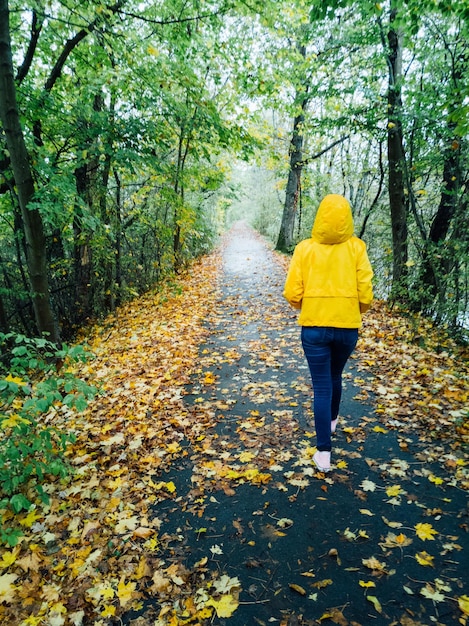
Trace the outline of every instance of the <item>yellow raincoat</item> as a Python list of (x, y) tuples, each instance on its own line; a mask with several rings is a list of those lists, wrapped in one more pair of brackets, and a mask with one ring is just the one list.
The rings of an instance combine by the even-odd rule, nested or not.
[(298, 322), (301, 326), (326, 326), (342, 328), (359, 328), (361, 324), (361, 314), (368, 310), (373, 299), (372, 282), (373, 274), (366, 250), (366, 243), (353, 235), (354, 227), (350, 204), (344, 197), (334, 194), (326, 196), (320, 204), (313, 227), (311, 238), (304, 240), (297, 245), (292, 258), (287, 276), (283, 295), (294, 308), (301, 309)]

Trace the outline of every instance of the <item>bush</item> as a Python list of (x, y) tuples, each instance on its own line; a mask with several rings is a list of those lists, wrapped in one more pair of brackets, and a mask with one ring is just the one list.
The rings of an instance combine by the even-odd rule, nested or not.
[[(7, 510), (9, 518), (24, 510), (29, 510), (37, 498), (44, 503), (48, 503), (48, 497), (42, 485), (52, 477), (65, 476), (70, 471), (63, 455), (68, 443), (74, 440), (74, 436), (44, 422), (44, 417), (52, 407), (66, 406), (79, 411), (85, 408), (89, 399), (95, 395), (97, 390), (79, 378), (69, 369), (74, 363), (87, 360), (89, 355), (82, 346), (59, 347), (43, 338), (30, 338), (12, 333), (0, 335), (0, 509)], [(0, 540), (15, 546), (21, 531), (1, 525)]]

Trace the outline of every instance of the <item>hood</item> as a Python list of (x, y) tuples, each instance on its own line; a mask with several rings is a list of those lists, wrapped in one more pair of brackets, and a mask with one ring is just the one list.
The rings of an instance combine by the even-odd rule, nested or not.
[(350, 204), (343, 196), (335, 194), (331, 194), (324, 197), (318, 208), (313, 227), (311, 236), (314, 241), (323, 244), (336, 244), (345, 242), (352, 237), (354, 230), (354, 224)]

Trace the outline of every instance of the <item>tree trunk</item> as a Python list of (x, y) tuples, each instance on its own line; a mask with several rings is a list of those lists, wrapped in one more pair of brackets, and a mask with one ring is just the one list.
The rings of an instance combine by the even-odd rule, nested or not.
[(441, 243), (445, 241), (459, 205), (462, 174), (461, 169), (461, 138), (456, 131), (457, 125), (452, 119), (452, 113), (462, 107), (463, 103), (461, 97), (464, 92), (461, 88), (461, 83), (467, 70), (467, 59), (463, 56), (453, 59), (451, 75), (451, 83), (454, 92), (451, 101), (451, 108), (447, 123), (448, 131), (447, 145), (444, 151), (442, 190), (438, 209), (432, 221), (425, 247), (422, 269), (420, 276), (421, 286), (420, 309), (424, 312), (435, 311), (435, 299), (444, 304), (447, 278), (457, 262), (457, 259), (445, 256), (440, 248)]
[[(303, 113), (294, 118), (293, 132), (291, 141), (290, 162), (290, 166), (286, 190), (285, 200), (280, 231), (275, 249), (285, 252), (291, 252), (294, 246), (294, 232), (297, 210), (301, 192), (301, 178), (303, 166), (303, 133), (302, 129), (305, 117)], [(306, 100), (303, 104), (303, 112), (306, 106)]]
[[(91, 247), (88, 234), (83, 232), (82, 221), (82, 208), (77, 204), (74, 211), (73, 227), (74, 233), (74, 277), (75, 299), (75, 313), (77, 322), (81, 322), (91, 316), (91, 288), (92, 258)], [(87, 206), (90, 200), (89, 195), (89, 188), (87, 163), (75, 168), (75, 178), (77, 194)]]
[(396, 16), (396, 11), (394, 8), (391, 12), (390, 25), (388, 33), (388, 64), (389, 68), (388, 103), (388, 181), (392, 235), (393, 261), (392, 299), (397, 300), (406, 299), (408, 268), (406, 264), (408, 260), (408, 229), (407, 218), (408, 210), (405, 191), (405, 157), (403, 145), (403, 133), (401, 115), (402, 47), (399, 33), (392, 26)]
[(117, 306), (121, 304), (122, 300), (122, 288), (123, 284), (122, 273), (122, 232), (123, 230), (121, 204), (122, 204), (121, 181), (116, 168), (113, 171), (116, 184), (115, 207), (115, 227), (116, 233), (115, 252), (116, 256), (115, 261), (115, 292), (116, 290), (114, 301)]
[(58, 329), (53, 316), (50, 300), (47, 265), (46, 245), (42, 219), (38, 210), (29, 206), (34, 196), (35, 190), (26, 147), (20, 121), (16, 97), (9, 26), (9, 17), (8, 0), (0, 0), (0, 116), (4, 131), (12, 169), (15, 180), (22, 217), (26, 244), (28, 272), (31, 289), (36, 324), (40, 333), (46, 333), (51, 341), (57, 342), (59, 338)]
[[(303, 166), (303, 128), (305, 117), (305, 113), (309, 100), (307, 85), (301, 95), (297, 92), (296, 100), (301, 104), (301, 113), (294, 118), (293, 129), (290, 151), (290, 165), (281, 225), (276, 246), (277, 250), (288, 253), (292, 251), (294, 247), (294, 233), (295, 223), (298, 205), (301, 195), (301, 178)], [(299, 52), (305, 58), (306, 54), (306, 50), (305, 46), (299, 46)]]

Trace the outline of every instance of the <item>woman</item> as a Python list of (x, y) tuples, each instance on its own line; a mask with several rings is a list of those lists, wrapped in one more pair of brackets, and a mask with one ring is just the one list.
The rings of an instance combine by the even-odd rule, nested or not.
[(295, 249), (287, 276), (283, 295), (294, 308), (300, 309), (298, 322), (301, 326), (301, 340), (312, 378), (314, 397), (313, 409), (317, 441), (317, 450), (313, 456), (313, 461), (318, 470), (325, 472), (331, 469), (331, 435), (336, 429), (342, 389), (342, 373), (348, 359), (356, 346), (362, 313), (368, 310), (373, 299), (372, 282), (373, 274), (364, 242), (353, 235), (354, 227), (350, 204), (344, 197), (334, 194), (326, 196), (320, 203), (314, 223), (311, 237), (299, 243)]

